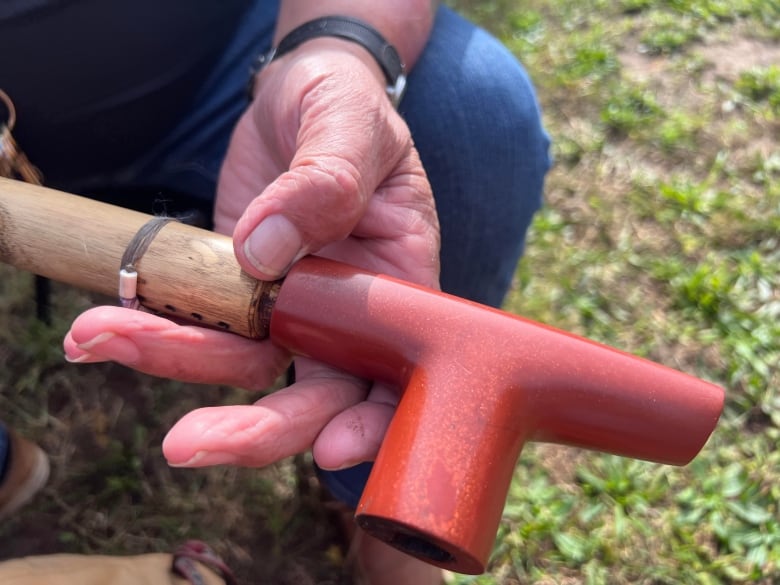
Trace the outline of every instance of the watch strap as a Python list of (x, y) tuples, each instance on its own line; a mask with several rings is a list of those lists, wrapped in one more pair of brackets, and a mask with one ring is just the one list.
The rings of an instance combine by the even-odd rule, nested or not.
[(257, 58), (252, 68), (253, 77), (275, 59), (293, 50), (308, 40), (321, 37), (334, 37), (351, 41), (360, 45), (370, 53), (380, 67), (388, 83), (387, 93), (396, 108), (400, 101), (406, 86), (405, 67), (396, 49), (374, 28), (361, 20), (344, 16), (326, 16), (305, 23), (290, 31), (276, 46)]

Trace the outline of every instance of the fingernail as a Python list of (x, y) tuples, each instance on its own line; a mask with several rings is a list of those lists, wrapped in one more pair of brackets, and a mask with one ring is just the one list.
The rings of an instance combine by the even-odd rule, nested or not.
[(236, 462), (236, 459), (234, 455), (230, 453), (221, 452), (199, 451), (195, 453), (195, 455), (185, 462), (179, 463), (168, 463), (172, 467), (200, 467), (216, 465), (232, 464)]
[(352, 468), (357, 466), (366, 461), (362, 458), (361, 460), (349, 461), (345, 462), (338, 466), (331, 468), (326, 468), (329, 471), (340, 471)]
[(90, 363), (103, 362), (107, 359), (90, 353), (84, 353), (76, 357), (72, 357), (66, 354), (65, 353), (65, 358), (67, 362), (72, 363)]
[(126, 337), (119, 336), (112, 332), (105, 332), (98, 335), (92, 339), (77, 345), (78, 349), (93, 355), (93, 357), (98, 357), (112, 360), (125, 364), (132, 364), (137, 362), (140, 358), (140, 352), (136, 344)]
[(251, 264), (259, 271), (273, 278), (282, 275), (299, 256), (301, 252), (302, 243), (300, 234), (295, 226), (285, 217), (277, 214), (269, 216), (262, 221), (249, 236), (244, 245), (244, 253)]
[(97, 345), (101, 344), (115, 337), (115, 333), (111, 332), (104, 332), (91, 339), (76, 346), (84, 351), (88, 351)]

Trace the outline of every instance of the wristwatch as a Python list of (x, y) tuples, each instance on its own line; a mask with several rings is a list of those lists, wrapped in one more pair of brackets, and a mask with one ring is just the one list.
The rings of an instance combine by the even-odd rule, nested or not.
[(405, 67), (396, 49), (375, 29), (361, 20), (344, 16), (326, 16), (302, 24), (287, 34), (277, 46), (258, 56), (251, 69), (250, 86), (250, 96), (254, 77), (275, 59), (291, 51), (307, 41), (319, 37), (335, 37), (355, 42), (367, 50), (380, 66), (388, 83), (386, 89), (387, 94), (396, 109), (403, 96), (406, 86)]

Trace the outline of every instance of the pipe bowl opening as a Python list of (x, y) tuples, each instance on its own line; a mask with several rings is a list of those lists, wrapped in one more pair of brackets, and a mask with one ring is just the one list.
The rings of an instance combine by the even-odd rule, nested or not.
[(366, 514), (358, 514), (355, 519), (359, 526), (369, 534), (403, 552), (436, 566), (452, 571), (467, 574), (479, 574), (484, 572), (484, 565), (471, 554), (457, 546), (425, 533), (410, 526), (400, 522)]

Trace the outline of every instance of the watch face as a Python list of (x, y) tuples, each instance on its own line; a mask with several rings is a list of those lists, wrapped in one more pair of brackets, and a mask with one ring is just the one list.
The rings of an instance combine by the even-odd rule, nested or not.
[(276, 55), (277, 49), (274, 47), (266, 52), (259, 55), (255, 60), (251, 68), (251, 72), (253, 76), (257, 74), (270, 64)]
[(268, 51), (259, 55), (255, 60), (250, 68), (250, 73), (246, 88), (246, 92), (248, 101), (253, 100), (256, 79), (257, 75), (266, 67), (271, 63), (276, 55), (277, 49), (274, 47)]
[(405, 92), (407, 79), (404, 74), (400, 74), (396, 80), (395, 85), (391, 85), (387, 86), (387, 93), (394, 107), (397, 109), (402, 99)]

